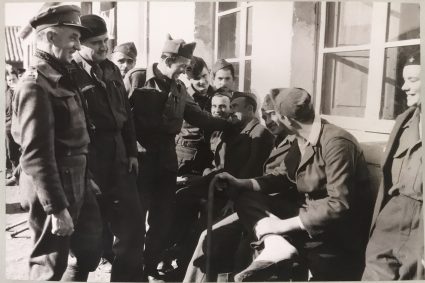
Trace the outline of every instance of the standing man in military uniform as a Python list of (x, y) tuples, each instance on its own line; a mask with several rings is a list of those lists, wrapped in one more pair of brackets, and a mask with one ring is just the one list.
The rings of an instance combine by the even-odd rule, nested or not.
[(215, 63), (212, 68), (212, 72), (213, 86), (216, 89), (221, 89), (221, 88), (229, 90), (234, 90), (235, 88), (234, 82), (235, 80), (235, 73), (234, 66), (230, 63), (228, 62), (224, 59), (220, 59), (215, 62)]
[[(35, 52), (34, 64), (22, 78), (16, 89), (13, 101), (12, 128), (13, 137), (21, 147), (22, 153), (20, 160), (22, 171), (20, 178), (20, 186), (29, 208), (29, 226), (32, 233), (33, 245), (29, 259), (29, 279), (34, 280), (47, 280), (86, 281), (89, 272), (95, 270), (100, 260), (101, 219), (98, 205), (93, 193), (87, 186), (87, 156), (89, 140), (83, 106), (78, 90), (69, 70), (72, 54), (80, 48), (80, 35), (88, 31), (80, 24), (80, 8), (73, 5), (54, 6), (42, 10), (30, 22), (31, 26), (36, 29), (36, 38), (37, 48)], [(67, 261), (70, 253), (71, 260)]]
[(392, 280), (425, 280), (424, 259), (424, 234), (422, 204), (423, 200), (423, 180), (421, 128), (421, 84), (420, 77), (421, 69), (419, 52), (407, 59), (403, 72), (404, 83), (401, 89), (406, 92), (408, 109), (397, 117), (394, 127), (390, 135), (384, 158), (382, 169), (383, 178), (377, 196), (371, 229), (371, 233), (366, 252), (366, 267), (362, 279), (369, 281)]
[(136, 63), (137, 57), (137, 50), (135, 44), (132, 42), (126, 42), (115, 47), (111, 55), (111, 61), (117, 65), (123, 78), (125, 77), (125, 76), (128, 72), (129, 71), (134, 68)]
[(133, 110), (138, 141), (146, 150), (145, 160), (141, 165), (139, 187), (142, 201), (146, 201), (149, 212), (148, 224), (149, 228), (146, 239), (145, 256), (146, 272), (154, 277), (158, 277), (157, 266), (163, 252), (169, 244), (169, 232), (173, 221), (175, 206), (175, 198), (177, 171), (177, 161), (175, 143), (175, 137), (181, 130), (183, 119), (193, 125), (201, 128), (220, 129), (231, 127), (230, 123), (223, 119), (211, 117), (209, 113), (202, 111), (191, 96), (187, 94), (186, 87), (177, 77), (184, 72), (192, 57), (195, 43), (186, 43), (181, 39), (174, 40), (169, 37), (163, 48), (160, 62), (154, 64), (147, 69), (147, 80), (144, 88), (136, 88), (133, 92), (134, 105)]
[[(209, 149), (209, 139), (210, 133), (205, 133), (199, 128), (193, 126), (184, 120), (182, 128), (176, 139), (176, 149), (178, 161), (178, 175), (202, 175), (203, 170), (208, 166), (209, 160), (213, 158)], [(203, 110), (210, 112), (211, 110), (211, 100), (215, 90), (210, 85), (209, 79), (210, 75), (209, 70), (204, 60), (199, 57), (193, 56), (190, 64), (186, 69), (186, 74), (190, 81), (190, 85), (187, 89), (188, 93), (200, 107)]]
[(88, 106), (88, 114), (94, 126), (91, 137), (90, 150), (90, 170), (93, 175), (95, 183), (99, 186), (101, 194), (98, 198), (104, 224), (104, 230), (110, 229), (115, 238), (112, 249), (114, 254), (111, 272), (111, 281), (142, 281), (142, 257), (144, 228), (142, 216), (142, 211), (137, 192), (136, 177), (138, 169), (136, 141), (133, 121), (126, 93), (120, 72), (117, 66), (106, 58), (108, 35), (105, 21), (97, 15), (86, 15), (81, 18), (82, 24), (92, 32), (81, 38), (82, 46), (80, 51), (74, 54), (74, 60), (82, 70), (79, 74), (78, 82)]

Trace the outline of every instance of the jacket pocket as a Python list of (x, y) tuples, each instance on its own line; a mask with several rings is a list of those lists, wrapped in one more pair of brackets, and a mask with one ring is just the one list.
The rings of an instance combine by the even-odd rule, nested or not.
[(64, 192), (66, 196), (69, 203), (72, 204), (79, 202), (83, 199), (85, 190), (85, 175), (84, 168), (72, 167), (60, 167), (59, 172)]

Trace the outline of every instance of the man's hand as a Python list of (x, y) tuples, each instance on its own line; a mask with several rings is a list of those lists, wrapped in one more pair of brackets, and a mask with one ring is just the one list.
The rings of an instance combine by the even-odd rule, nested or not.
[(257, 222), (255, 229), (256, 234), (258, 239), (265, 235), (270, 234), (284, 234), (294, 230), (298, 230), (301, 229), (298, 221), (298, 217), (295, 217), (287, 219), (281, 219), (273, 215), (269, 216), (271, 217), (264, 218)]
[(133, 170), (137, 176), (138, 174), (138, 162), (137, 157), (129, 157), (129, 167), (128, 171), (130, 174)]
[(252, 182), (248, 179), (238, 179), (226, 172), (225, 172), (217, 174), (214, 178), (215, 180), (215, 186), (217, 190), (222, 190), (220, 191), (229, 190), (252, 190)]
[(100, 189), (99, 187), (93, 179), (89, 178), (88, 184), (89, 190), (90, 188), (95, 195), (100, 195), (102, 194)]
[(51, 229), (52, 234), (60, 236), (67, 236), (71, 235), (74, 231), (74, 226), (73, 221), (69, 213), (67, 208), (64, 209), (58, 213), (54, 214), (52, 214), (52, 231)]

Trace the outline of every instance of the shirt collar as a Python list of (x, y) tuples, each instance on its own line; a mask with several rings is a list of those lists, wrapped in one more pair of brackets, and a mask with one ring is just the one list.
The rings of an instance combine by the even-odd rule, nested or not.
[(81, 67), (91, 76), (92, 66), (78, 51), (74, 53), (73, 57), (76, 62), (81, 64)]
[(307, 142), (313, 146), (316, 146), (317, 143), (320, 135), (321, 130), (321, 126), (322, 122), (320, 116), (316, 114), (312, 125), (311, 128), (309, 136), (307, 140)]
[(37, 65), (37, 70), (45, 77), (50, 81), (53, 83), (57, 85), (62, 77), (64, 76), (52, 67), (44, 60), (40, 58), (37, 58), (35, 62), (36, 67)]

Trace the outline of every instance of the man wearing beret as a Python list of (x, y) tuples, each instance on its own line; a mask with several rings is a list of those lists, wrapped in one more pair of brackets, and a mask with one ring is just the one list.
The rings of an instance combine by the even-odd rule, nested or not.
[(215, 89), (226, 88), (224, 89), (234, 90), (235, 86), (234, 83), (235, 77), (235, 73), (234, 66), (230, 63), (228, 62), (224, 59), (218, 59), (212, 68), (212, 73), (213, 85)]
[(149, 227), (147, 234), (145, 249), (145, 260), (147, 273), (154, 276), (158, 276), (157, 267), (162, 253), (168, 245), (170, 228), (173, 221), (175, 206), (175, 198), (177, 171), (177, 161), (175, 145), (175, 137), (181, 130), (183, 119), (195, 126), (205, 129), (224, 129), (233, 125), (223, 119), (215, 118), (201, 109), (187, 92), (185, 86), (178, 78), (190, 63), (196, 43), (186, 43), (181, 39), (174, 40), (169, 36), (164, 45), (159, 63), (155, 63), (147, 69), (147, 78), (145, 87), (134, 89), (132, 97), (134, 103), (133, 110), (138, 141), (146, 150), (145, 160), (141, 166), (139, 184), (142, 202), (146, 202), (149, 213), (148, 221)]
[(101, 219), (98, 205), (93, 193), (87, 186), (87, 158), (89, 139), (83, 105), (77, 85), (74, 81), (71, 62), (73, 53), (80, 49), (80, 36), (88, 31), (80, 24), (80, 8), (73, 5), (52, 5), (41, 10), (38, 15), (31, 20), (30, 24), (36, 31), (37, 48), (35, 52), (34, 65), (25, 73), (17, 87), (13, 100), (12, 135), (22, 149), (20, 161), (22, 169), (19, 183), (29, 209), (29, 226), (32, 233), (33, 245), (29, 260), (29, 276), (31, 280), (43, 280), (86, 281), (90, 271), (95, 270), (100, 260)]
[[(208, 160), (211, 159), (209, 147), (209, 133), (205, 133), (200, 129), (184, 121), (181, 131), (176, 138), (176, 150), (178, 162), (178, 175), (180, 176), (189, 174), (192, 175), (201, 175), (208, 164)], [(186, 69), (186, 74), (190, 81), (190, 85), (187, 89), (188, 94), (191, 95), (195, 102), (199, 105), (201, 109), (210, 112), (211, 110), (211, 100), (214, 91), (209, 82), (209, 70), (204, 60), (199, 57), (193, 56), (190, 64)]]
[(421, 110), (420, 77), (421, 69), (419, 52), (408, 57), (403, 70), (404, 83), (401, 89), (406, 93), (408, 109), (397, 117), (396, 121), (385, 150), (382, 168), (382, 174), (383, 178), (378, 193), (371, 228), (371, 234), (366, 253), (366, 266), (362, 280), (374, 281), (387, 280), (425, 280), (424, 269), (424, 233), (422, 203), (423, 180), (421, 129)]
[[(368, 229), (371, 217), (372, 200), (366, 163), (361, 149), (354, 137), (344, 130), (327, 122), (315, 114), (309, 93), (302, 89), (282, 89), (276, 97), (276, 107), (279, 117), (279, 122), (283, 124), (293, 136), (287, 140), (291, 145), (278, 169), (267, 175), (253, 179), (238, 179), (227, 173), (220, 173), (216, 178), (218, 188), (233, 191), (238, 193), (235, 199), (235, 208), (241, 222), (247, 231), (253, 233), (258, 240), (255, 246), (262, 249), (251, 265), (235, 276), (235, 281), (263, 281), (269, 279), (277, 269), (281, 271), (283, 266), (291, 267), (294, 260), (305, 262), (311, 273), (314, 280), (360, 280), (364, 265), (364, 255)], [(280, 191), (287, 195), (284, 201), (274, 202), (266, 195)]]
[(78, 74), (78, 83), (87, 104), (88, 115), (93, 126), (91, 130), (91, 141), (89, 151), (89, 166), (95, 182), (98, 186), (101, 193), (98, 198), (103, 220), (105, 243), (105, 249), (108, 249), (108, 228), (115, 237), (112, 248), (114, 254), (112, 262), (111, 281), (142, 281), (142, 261), (144, 229), (141, 206), (138, 196), (136, 182), (136, 176), (138, 171), (137, 152), (134, 125), (126, 93), (120, 72), (117, 66), (106, 58), (108, 35), (105, 21), (97, 15), (86, 15), (81, 17), (82, 25), (92, 31), (81, 38), (82, 45), (80, 50), (74, 54), (74, 60), (81, 70)]

